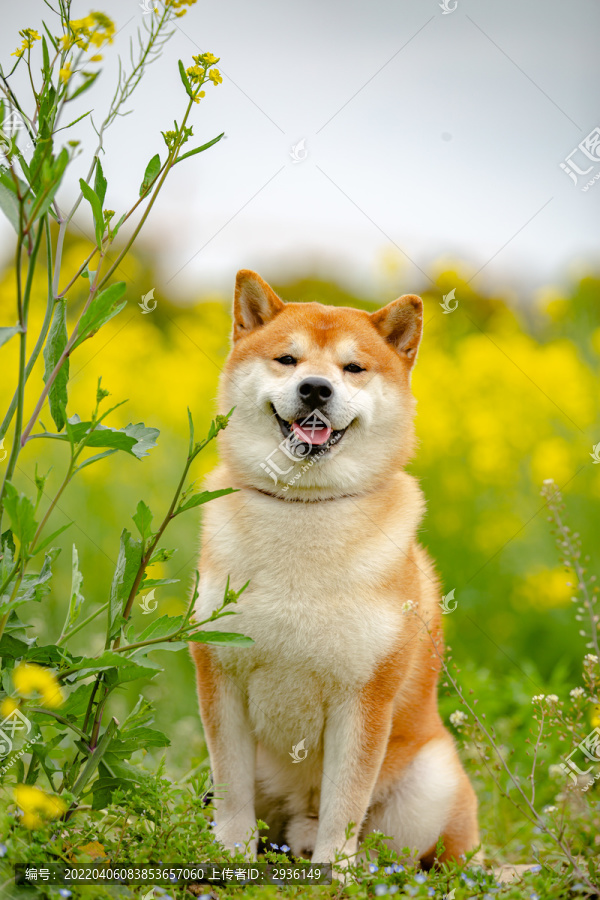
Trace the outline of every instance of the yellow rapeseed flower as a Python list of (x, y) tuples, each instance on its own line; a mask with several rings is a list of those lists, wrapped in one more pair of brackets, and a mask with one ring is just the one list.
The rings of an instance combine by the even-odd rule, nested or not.
[(18, 693), (27, 698), (35, 692), (41, 695), (42, 701), (45, 706), (53, 708), (60, 706), (64, 700), (62, 692), (54, 674), (50, 669), (31, 663), (21, 663), (13, 670), (13, 682)]
[(198, 65), (195, 65), (186, 69), (186, 73), (192, 83), (200, 83), (204, 77), (205, 73), (205, 69)]
[(63, 84), (67, 84), (72, 75), (71, 66), (71, 62), (67, 61), (63, 67), (59, 71), (59, 77)]
[(12, 714), (18, 707), (18, 703), (14, 699), (10, 697), (6, 697), (0, 704), (0, 716), (6, 717)]
[(204, 91), (203, 91), (198, 92), (194, 97), (194, 102), (199, 103), (201, 99), (205, 97), (205, 93)]
[(21, 57), (26, 49), (31, 49), (34, 42), (41, 39), (39, 33), (34, 29), (27, 28), (19, 31), (19, 34), (23, 39), (21, 47), (17, 48), (11, 55)]
[(212, 53), (208, 52), (200, 55), (199, 59), (205, 66), (209, 66), (213, 65), (219, 61), (219, 58), (215, 57)]
[(185, 7), (194, 5), (196, 2), (196, 0), (166, 0), (165, 6), (172, 8), (175, 12), (175, 17), (181, 17), (186, 14), (187, 10)]
[(92, 45), (99, 48), (105, 43), (112, 43), (116, 28), (114, 22), (102, 12), (92, 12), (82, 19), (69, 21), (69, 33), (63, 36), (61, 40), (63, 49), (67, 49), (75, 44), (82, 49), (86, 50)]
[(218, 69), (214, 68), (209, 71), (209, 78), (213, 83), (215, 85), (222, 83), (222, 77)]
[(67, 805), (63, 799), (55, 795), (51, 795), (32, 786), (19, 783), (14, 790), (15, 800), (19, 808), (23, 811), (22, 820), (23, 825), (31, 830), (41, 828), (45, 820), (57, 818), (66, 811)]

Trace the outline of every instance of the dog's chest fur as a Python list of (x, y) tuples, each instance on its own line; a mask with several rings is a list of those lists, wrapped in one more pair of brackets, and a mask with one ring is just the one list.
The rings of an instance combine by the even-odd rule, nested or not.
[[(422, 506), (385, 516), (362, 498), (302, 504), (274, 499), (253, 491), (243, 491), (209, 504), (204, 525), (202, 575), (197, 615), (205, 619), (221, 602), (228, 575), (235, 590), (250, 580), (236, 607), (237, 615), (209, 624), (208, 628), (241, 632), (253, 638), (255, 644), (245, 650), (217, 648), (218, 660), (226, 672), (247, 695), (249, 716), (258, 738), (275, 752), (289, 752), (290, 743), (305, 738), (307, 747), (318, 743), (328, 705), (341, 701), (345, 693), (355, 694), (373, 675), (379, 663), (393, 650), (405, 622), (397, 592), (385, 586), (400, 557), (408, 555)], [(390, 510), (398, 498), (390, 485)], [(226, 475), (221, 474), (210, 487), (220, 486)]]

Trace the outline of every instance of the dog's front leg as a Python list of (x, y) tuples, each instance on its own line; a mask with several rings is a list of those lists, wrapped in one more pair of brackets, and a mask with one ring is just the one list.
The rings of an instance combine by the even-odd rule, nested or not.
[[(366, 814), (385, 753), (391, 727), (392, 709), (389, 701), (373, 710), (373, 699), (359, 695), (330, 710), (326, 722), (324, 736), (324, 757), (318, 832), (312, 860), (320, 863), (334, 861), (336, 852), (351, 855), (355, 853), (361, 824)], [(346, 829), (350, 822), (356, 823), (353, 836), (346, 841)]]
[(249, 855), (255, 856), (257, 847), (256, 822), (254, 806), (256, 745), (247, 713), (246, 697), (241, 689), (222, 670), (214, 658), (213, 653), (206, 645), (196, 644), (191, 647), (196, 664), (200, 710), (213, 773), (215, 802), (216, 838), (230, 851), (237, 849), (244, 851), (247, 844)]

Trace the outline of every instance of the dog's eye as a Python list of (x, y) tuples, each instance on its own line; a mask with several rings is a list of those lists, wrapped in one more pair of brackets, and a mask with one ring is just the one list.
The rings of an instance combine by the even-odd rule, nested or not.
[(292, 366), (296, 365), (297, 361), (293, 356), (289, 355), (285, 355), (275, 359), (279, 363), (286, 366)]
[(344, 367), (345, 371), (353, 373), (359, 373), (365, 371), (365, 369), (357, 364), (351, 363)]

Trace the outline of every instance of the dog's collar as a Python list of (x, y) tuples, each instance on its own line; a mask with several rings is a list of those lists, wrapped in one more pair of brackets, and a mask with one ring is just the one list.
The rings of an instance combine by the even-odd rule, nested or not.
[(277, 494), (258, 488), (252, 487), (251, 489), (264, 495), (284, 502), (309, 503), (317, 503), (334, 501), (343, 499), (359, 497), (362, 496), (362, 492), (354, 494), (310, 499), (305, 499), (298, 497), (283, 497)]

